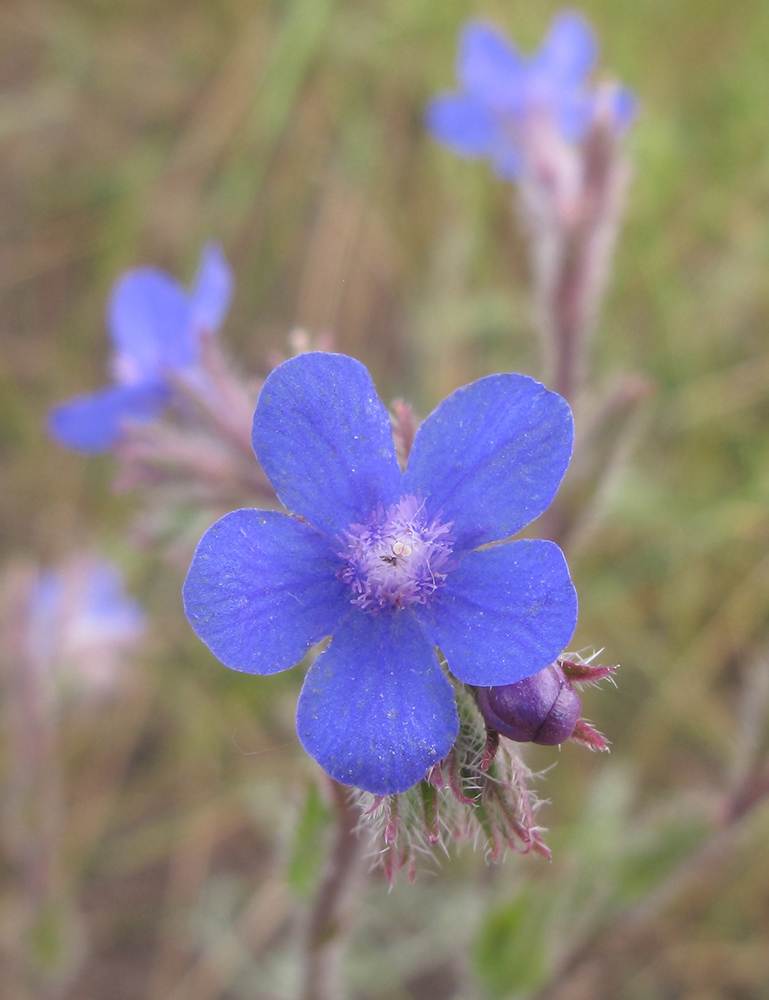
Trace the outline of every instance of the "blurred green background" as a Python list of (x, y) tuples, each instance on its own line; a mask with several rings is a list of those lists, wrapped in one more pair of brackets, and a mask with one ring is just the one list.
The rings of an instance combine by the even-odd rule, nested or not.
[[(257, 680), (227, 672), (199, 644), (184, 622), (179, 595), (188, 550), (143, 550), (129, 530), (141, 498), (111, 492), (112, 460), (65, 454), (46, 439), (43, 419), (51, 403), (103, 384), (108, 353), (103, 306), (115, 276), (135, 263), (155, 263), (189, 280), (203, 240), (220, 239), (236, 273), (238, 291), (222, 339), (245, 370), (262, 375), (294, 326), (335, 334), (337, 347), (368, 364), (385, 400), (403, 394), (424, 414), (456, 386), (495, 370), (541, 374), (524, 242), (508, 186), (434, 145), (421, 124), (426, 99), (452, 85), (457, 31), (469, 15), (491, 18), (528, 50), (540, 43), (557, 3), (425, 0), (9, 0), (0, 6), (0, 556), (56, 562), (78, 547), (96, 544), (121, 563), (153, 618), (152, 636), (125, 696), (94, 711), (66, 711), (60, 741), (68, 820), (60, 855), (62, 891), (72, 908), (38, 950), (54, 995), (69, 1000), (282, 1000), (295, 994), (297, 922), (313, 879), (312, 849), (322, 837), (322, 810), (304, 810), (304, 839), (294, 836), (315, 772), (296, 744), (292, 721), (299, 674)], [(769, 813), (760, 807), (716, 847), (691, 884), (677, 881), (688, 857), (711, 835), (723, 802), (765, 746), (769, 619), (769, 4), (765, 0), (590, 0), (580, 6), (600, 35), (603, 66), (639, 94), (642, 113), (628, 140), (635, 170), (609, 294), (597, 330), (592, 386), (596, 396), (619, 374), (640, 373), (656, 387), (639, 412), (634, 447), (600, 498), (599, 516), (570, 559), (582, 606), (576, 647), (604, 647), (603, 662), (620, 662), (618, 687), (585, 693), (586, 715), (613, 740), (610, 758), (571, 745), (529, 753), (531, 767), (557, 765), (539, 785), (554, 861), (525, 856), (491, 867), (469, 846), (392, 891), (376, 876), (362, 903), (349, 954), (350, 995), (388, 1000), (532, 996), (751, 1000), (769, 996)], [(622, 913), (644, 914), (650, 914), (638, 935), (547, 994), (560, 959)], [(15, 897), (9, 889), (0, 916), (0, 933), (13, 925)]]

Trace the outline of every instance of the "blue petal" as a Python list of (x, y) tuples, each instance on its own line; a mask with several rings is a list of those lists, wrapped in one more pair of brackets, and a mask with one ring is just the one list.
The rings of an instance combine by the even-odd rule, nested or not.
[(595, 115), (596, 103), (594, 96), (574, 91), (564, 97), (557, 110), (557, 121), (558, 129), (562, 137), (568, 141), (575, 143), (579, 142), (584, 138), (592, 124)]
[(617, 87), (612, 96), (612, 113), (615, 129), (622, 134), (629, 127), (637, 116), (639, 108), (639, 103), (635, 94), (626, 87)]
[(154, 268), (142, 268), (127, 272), (115, 285), (109, 304), (109, 320), (111, 335), (117, 351), (116, 365), (118, 377), (125, 382), (139, 382), (162, 377), (166, 369), (181, 370), (194, 364), (197, 354), (197, 342), (193, 335), (190, 303), (187, 294), (180, 284), (163, 272)]
[(348, 589), (335, 577), (339, 564), (327, 541), (308, 525), (279, 512), (242, 509), (226, 515), (205, 532), (197, 548), (183, 588), (184, 609), (191, 626), (209, 648), (230, 669), (265, 675), (285, 670), (300, 661), (312, 645), (331, 633), (342, 618), (351, 612)]
[(433, 99), (428, 105), (426, 111), (426, 124), (433, 137), (458, 154), (471, 157), (489, 156), (499, 141), (499, 128), (487, 107), (472, 97), (461, 94), (446, 94)]
[(147, 422), (156, 419), (168, 404), (168, 392), (161, 384), (142, 384), (134, 386), (112, 386), (90, 395), (80, 397), (54, 407), (49, 413), (48, 428), (55, 440), (63, 446), (88, 453), (96, 453), (107, 450), (117, 442), (127, 421)]
[(431, 603), (418, 609), (418, 616), (430, 641), (441, 648), (452, 673), (464, 683), (481, 686), (502, 685), (512, 683), (536, 673), (554, 661), (568, 645), (576, 626), (577, 598), (562, 551), (552, 542), (536, 540), (519, 540), (467, 554), (449, 575), (445, 586)]
[(460, 389), (444, 400), (419, 428), (405, 474), (403, 492), (429, 498), (429, 513), (454, 524), (455, 551), (510, 537), (548, 508), (568, 466), (573, 444), (573, 421), (567, 401), (531, 378), (516, 374), (491, 375)]
[(516, 180), (521, 175), (524, 161), (518, 146), (514, 144), (511, 138), (506, 141), (502, 136), (492, 154), (492, 165), (497, 176), (506, 181)]
[(31, 593), (27, 610), (28, 621), (26, 626), (27, 642), (31, 654), (39, 663), (52, 664), (61, 640), (61, 630), (66, 598), (65, 580), (60, 572), (46, 571), (41, 573)]
[(447, 755), (458, 734), (458, 717), (452, 687), (440, 667), (434, 650), (428, 643), (412, 616), (407, 612), (376, 616), (357, 611), (339, 628), (330, 645), (309, 670), (300, 695), (297, 712), (297, 731), (303, 747), (335, 780), (380, 795), (403, 792), (424, 778), (429, 767)]
[(191, 302), (192, 323), (195, 329), (211, 333), (219, 329), (224, 320), (232, 299), (234, 281), (233, 276), (220, 245), (215, 243), (211, 243), (204, 246), (199, 267), (190, 296)]
[(106, 561), (98, 560), (88, 568), (87, 585), (84, 592), (81, 612), (83, 624), (89, 628), (94, 637), (114, 641), (131, 638), (140, 634), (146, 623), (146, 615), (141, 605), (126, 594), (123, 576), (118, 567)]
[(564, 12), (555, 19), (541, 47), (532, 61), (530, 68), (531, 76), (547, 84), (555, 90), (577, 86), (583, 83), (592, 70), (598, 54), (598, 46), (593, 30), (583, 17), (575, 12)]
[(401, 476), (395, 454), (390, 419), (363, 364), (344, 355), (317, 352), (302, 354), (283, 363), (269, 375), (258, 398), (251, 440), (257, 457), (283, 505), (332, 537), (341, 534), (353, 523), (362, 523), (381, 503), (386, 507), (400, 497)]
[(469, 22), (460, 35), (457, 74), (460, 82), (469, 93), (484, 103), (514, 111), (520, 109), (527, 68), (521, 56), (502, 34), (491, 26), (482, 22)]

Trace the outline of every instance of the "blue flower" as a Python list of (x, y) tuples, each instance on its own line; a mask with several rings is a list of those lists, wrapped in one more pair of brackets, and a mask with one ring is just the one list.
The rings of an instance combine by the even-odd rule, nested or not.
[(232, 276), (219, 245), (211, 244), (203, 248), (197, 276), (189, 293), (173, 278), (157, 268), (140, 268), (127, 272), (114, 286), (108, 310), (108, 323), (114, 348), (113, 365), (114, 385), (56, 406), (49, 415), (49, 429), (55, 440), (66, 447), (91, 453), (107, 450), (119, 440), (126, 421), (150, 422), (157, 418), (172, 400), (172, 377), (196, 378), (202, 336), (217, 331), (228, 309), (232, 292)]
[[(577, 143), (584, 139), (599, 107), (599, 96), (587, 86), (596, 60), (597, 44), (593, 31), (582, 17), (574, 12), (564, 12), (556, 17), (540, 49), (531, 57), (523, 56), (496, 28), (482, 22), (468, 22), (460, 37), (457, 74), (461, 87), (460, 92), (441, 95), (429, 103), (426, 115), (428, 128), (436, 139), (460, 155), (490, 159), (497, 174), (507, 180), (515, 180), (524, 172), (532, 127), (552, 128), (566, 142)], [(622, 132), (635, 116), (635, 100), (628, 90), (617, 88), (612, 91), (608, 112), (615, 128)]]
[(196, 633), (228, 668), (267, 675), (293, 667), (320, 639), (333, 638), (309, 669), (298, 702), (297, 729), (301, 744), (334, 779), (379, 795), (404, 791), (422, 779), (430, 766), (448, 755), (458, 733), (458, 718), (453, 690), (435, 651), (439, 647), (456, 679), (470, 685), (503, 685), (534, 674), (552, 662), (568, 644), (576, 624), (576, 596), (561, 549), (551, 542), (525, 539), (493, 545), (517, 533), (550, 505), (573, 451), (573, 424), (567, 402), (532, 379), (518, 374), (494, 374), (454, 392), (420, 425), (405, 473), (398, 466), (389, 417), (364, 366), (343, 354), (307, 353), (287, 361), (270, 373), (258, 399), (251, 436), (256, 455), (289, 514), (242, 508), (223, 517), (201, 538), (184, 586), (185, 612)]
[(33, 660), (42, 669), (52, 672), (59, 670), (82, 687), (98, 690), (108, 688), (116, 682), (122, 666), (122, 654), (140, 639), (146, 629), (146, 616), (141, 606), (125, 593), (122, 573), (115, 565), (98, 557), (77, 556), (60, 569), (41, 572), (31, 593), (28, 609), (28, 651)]

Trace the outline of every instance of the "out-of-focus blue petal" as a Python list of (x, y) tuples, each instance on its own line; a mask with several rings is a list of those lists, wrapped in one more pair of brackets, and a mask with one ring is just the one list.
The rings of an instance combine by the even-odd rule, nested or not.
[(593, 69), (598, 53), (598, 46), (593, 30), (582, 16), (572, 11), (566, 11), (556, 17), (541, 47), (533, 58), (529, 69), (531, 82), (534, 86), (543, 85), (555, 92), (559, 89), (573, 87), (584, 82)]
[(137, 641), (146, 627), (146, 618), (141, 605), (126, 594), (122, 575), (118, 567), (100, 558), (82, 554), (73, 558), (58, 570), (41, 572), (30, 596), (28, 608), (27, 647), (35, 662), (47, 669), (66, 663), (70, 664), (72, 676), (80, 675), (93, 680), (105, 679), (102, 669), (109, 658)]
[(267, 378), (258, 399), (253, 425), (252, 442), (257, 457), (283, 505), (334, 538), (355, 523), (362, 523), (381, 503), (385, 508), (399, 498), (402, 478), (395, 454), (390, 418), (365, 367), (356, 360), (340, 354), (314, 352), (302, 354), (281, 364)]
[(49, 412), (48, 427), (54, 439), (63, 446), (88, 453), (96, 453), (107, 450), (118, 440), (127, 421), (147, 422), (156, 419), (167, 405), (169, 396), (164, 386), (157, 384), (145, 384), (108, 387), (93, 394), (76, 398), (56, 406)]
[(567, 401), (531, 378), (516, 374), (495, 374), (459, 389), (442, 402), (418, 429), (404, 478), (404, 493), (428, 497), (431, 516), (440, 516), (442, 523), (453, 522), (454, 552), (510, 537), (544, 511), (551, 503), (566, 470), (573, 447), (573, 421)]
[(115, 640), (128, 638), (139, 635), (144, 629), (146, 622), (146, 615), (141, 605), (126, 594), (123, 575), (117, 566), (103, 560), (97, 560), (89, 569), (82, 610), (83, 627), (89, 629), (94, 635)]
[(557, 119), (558, 129), (562, 137), (570, 142), (579, 142), (584, 139), (592, 123), (596, 106), (594, 96), (575, 91), (565, 96), (557, 110)]
[(190, 296), (193, 329), (211, 333), (217, 331), (223, 322), (231, 302), (234, 283), (232, 273), (220, 245), (216, 243), (208, 243), (203, 248), (199, 267)]
[(166, 369), (181, 370), (192, 365), (197, 357), (197, 340), (193, 336), (189, 297), (181, 285), (162, 271), (155, 268), (140, 268), (128, 272), (115, 284), (109, 304), (109, 321), (112, 338), (117, 351), (116, 372), (119, 379), (125, 382), (138, 382), (161, 377)]
[(438, 662), (436, 655), (410, 613), (374, 616), (354, 612), (338, 630), (327, 650), (316, 660), (307, 675), (298, 702), (297, 731), (304, 748), (336, 780), (379, 795), (401, 793), (421, 780), (430, 766), (445, 757), (455, 741), (458, 730), (458, 718), (453, 691)]
[(459, 94), (446, 94), (433, 99), (428, 105), (426, 111), (426, 124), (433, 137), (458, 154), (471, 157), (489, 156), (499, 141), (499, 127), (486, 106), (472, 97)]
[(491, 154), (493, 169), (497, 176), (506, 181), (516, 180), (522, 172), (524, 161), (519, 147), (512, 141), (500, 141)]
[(622, 134), (633, 122), (637, 116), (639, 108), (639, 103), (635, 94), (627, 88), (621, 86), (616, 88), (612, 96), (612, 109), (615, 128)]
[(445, 586), (431, 603), (419, 608), (417, 614), (430, 641), (439, 646), (446, 657), (449, 669), (461, 681), (478, 687), (509, 684), (538, 672), (556, 659), (572, 639), (577, 617), (577, 598), (562, 551), (552, 541), (520, 540), (469, 553), (450, 574)]
[(460, 35), (457, 68), (458, 79), (471, 95), (492, 106), (515, 111), (520, 108), (523, 97), (522, 89), (527, 71), (526, 62), (503, 35), (492, 26), (481, 22), (469, 22)]
[(31, 591), (27, 613), (26, 636), (26, 648), (35, 662), (47, 667), (52, 663), (60, 638), (64, 605), (65, 587), (61, 574), (48, 570), (40, 573), (37, 582)]
[(230, 669), (265, 675), (279, 672), (297, 664), (314, 644), (332, 632), (345, 614), (351, 613), (348, 589), (335, 578), (340, 563), (329, 547), (329, 542), (310, 526), (280, 512), (242, 509), (226, 515), (205, 532), (197, 548), (183, 588), (184, 609), (191, 626), (209, 648)]

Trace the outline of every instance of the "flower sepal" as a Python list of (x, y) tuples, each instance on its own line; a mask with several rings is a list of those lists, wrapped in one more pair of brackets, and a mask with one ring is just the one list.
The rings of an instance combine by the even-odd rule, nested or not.
[(494, 862), (501, 861), (508, 849), (520, 854), (532, 852), (549, 859), (551, 855), (535, 818), (540, 804), (530, 784), (534, 777), (522, 760), (514, 744), (492, 739), (494, 753), (489, 753), (490, 737), (468, 687), (456, 685), (460, 722), (459, 736), (450, 753), (441, 761), (430, 768), (424, 779), (405, 792), (395, 795), (375, 796), (365, 792), (357, 792), (362, 811), (361, 831), (370, 835), (374, 857), (391, 885), (399, 872), (405, 873), (410, 883), (415, 880), (421, 860), (430, 859), (437, 849), (448, 854), (451, 844), (468, 841), (483, 844), (487, 859)]

